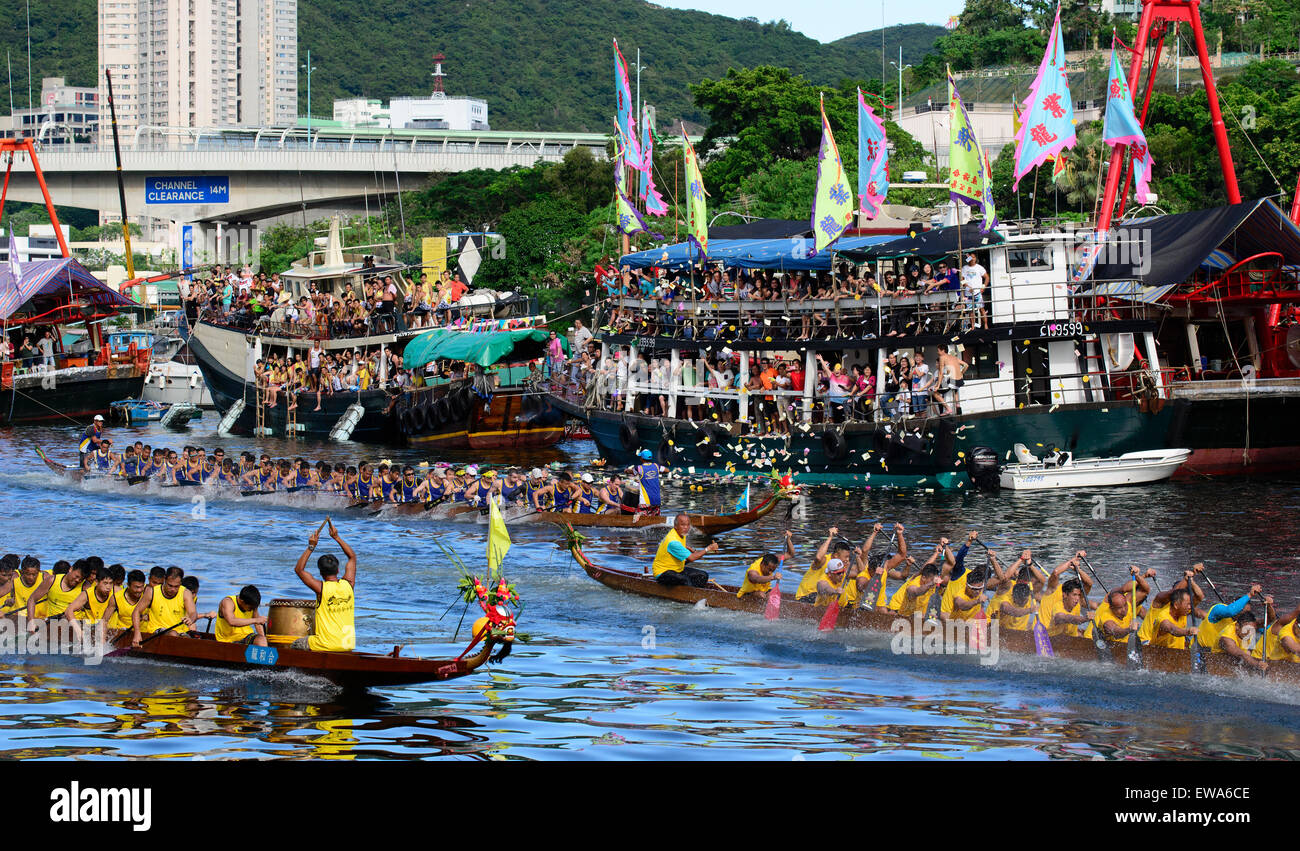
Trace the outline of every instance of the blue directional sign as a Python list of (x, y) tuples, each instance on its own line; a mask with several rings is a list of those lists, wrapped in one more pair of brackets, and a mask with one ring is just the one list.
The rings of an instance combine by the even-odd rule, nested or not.
[(145, 204), (222, 204), (230, 202), (229, 176), (199, 175), (201, 176), (146, 176), (145, 181)]

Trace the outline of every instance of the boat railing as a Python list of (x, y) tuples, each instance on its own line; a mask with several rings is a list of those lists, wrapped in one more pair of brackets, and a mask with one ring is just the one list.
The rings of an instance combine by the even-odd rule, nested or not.
[(677, 379), (636, 377), (627, 380), (597, 372), (588, 387), (588, 404), (599, 410), (647, 413), (656, 416), (686, 419), (715, 419), (724, 424), (737, 423), (758, 433), (786, 430), (791, 423), (883, 422), (919, 418), (938, 418), (956, 413), (971, 414), (1037, 406), (1056, 406), (1123, 400), (1162, 399), (1170, 397), (1168, 370), (1154, 371), (1136, 367), (1126, 370), (1095, 370), (1037, 376), (1027, 372), (1019, 374), (1003, 363), (995, 377), (966, 379), (957, 390), (940, 393), (933, 384), (914, 392), (909, 386), (892, 393), (877, 391), (852, 397), (815, 384), (802, 390), (724, 388), (685, 383)]
[(615, 311), (605, 311), (597, 318), (598, 328), (611, 332), (689, 340), (726, 340), (868, 338), (971, 330), (989, 322), (1000, 325), (1039, 322), (1088, 322), (1148, 319), (1156, 308), (1139, 300), (1100, 296), (1089, 293), (1071, 294), (1067, 285), (1019, 285), (1010, 282), (987, 290), (982, 306), (953, 290), (898, 296), (855, 296), (836, 299), (784, 300), (720, 300), (690, 301), (624, 297), (614, 301)]

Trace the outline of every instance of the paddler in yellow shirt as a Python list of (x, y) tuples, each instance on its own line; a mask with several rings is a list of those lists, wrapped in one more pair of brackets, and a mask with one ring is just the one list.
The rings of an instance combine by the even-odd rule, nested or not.
[[(1205, 657), (1214, 654), (1227, 655), (1262, 672), (1267, 671), (1268, 662), (1253, 657), (1247, 649), (1255, 637), (1256, 627), (1255, 616), (1250, 606), (1250, 597), (1263, 593), (1260, 584), (1251, 585), (1250, 591), (1230, 604), (1219, 604), (1212, 606), (1199, 626), (1195, 640), (1197, 653), (1194, 670), (1202, 671)], [(1267, 610), (1272, 608), (1272, 597), (1267, 595), (1264, 599)]]
[(1204, 598), (1204, 594), (1195, 581), (1195, 575), (1205, 568), (1199, 563), (1184, 572), (1183, 577), (1168, 590), (1157, 593), (1150, 601), (1150, 610), (1143, 619), (1139, 632), (1139, 639), (1149, 645), (1181, 650), (1187, 649), (1189, 640), (1196, 634), (1196, 629), (1188, 625), (1188, 616), (1195, 612), (1202, 619), (1206, 614), (1196, 608)]
[[(1093, 619), (1094, 631), (1113, 643), (1121, 643), (1127, 641), (1129, 635), (1140, 631), (1140, 626), (1136, 618), (1137, 609), (1148, 596), (1150, 588), (1137, 566), (1133, 565), (1129, 568), (1132, 579), (1121, 586), (1109, 592), (1106, 599), (1098, 608)], [(1154, 569), (1147, 569), (1146, 578), (1154, 577), (1156, 573)]]
[(845, 541), (835, 542), (839, 532), (838, 527), (830, 527), (826, 539), (816, 552), (809, 568), (804, 574), (794, 596), (797, 601), (812, 603), (818, 595), (819, 584), (824, 578), (828, 561), (833, 556), (845, 560), (850, 552), (850, 546)]
[(14, 576), (9, 595), (3, 602), (3, 611), (7, 614), (25, 614), (29, 608), (29, 603), (34, 596), (36, 601), (35, 617), (44, 618), (47, 614), (47, 605), (36, 592), (51, 575), (40, 570), (40, 560), (29, 554), (22, 559), (20, 568)]
[[(1065, 635), (1079, 636), (1084, 633), (1092, 619), (1082, 611), (1082, 604), (1093, 581), (1086, 575), (1078, 572), (1081, 560), (1087, 553), (1081, 550), (1077, 555), (1057, 566), (1049, 576), (1044, 595), (1038, 607), (1038, 618), (1050, 636)], [(1060, 578), (1063, 573), (1071, 569), (1075, 570), (1079, 578), (1061, 582)]]
[[(1267, 634), (1267, 661), (1287, 661), (1300, 664), (1300, 639), (1295, 632), (1300, 613), (1300, 604), (1296, 608), (1270, 625)], [(1258, 647), (1266, 643), (1262, 640), (1256, 643)], [(1258, 659), (1260, 654), (1255, 654)]]
[(256, 586), (246, 585), (236, 594), (229, 595), (221, 600), (214, 621), (214, 638), (219, 642), (261, 646), (268, 646), (264, 628), (268, 619), (257, 612), (261, 601), (260, 591)]
[(319, 541), (320, 527), (311, 535), (306, 548), (296, 563), (295, 572), (299, 579), (317, 595), (318, 602), (315, 619), (315, 630), (312, 635), (298, 639), (290, 645), (291, 649), (334, 652), (355, 650), (355, 587), (357, 560), (355, 552), (340, 536), (328, 517), (325, 522), (334, 541), (339, 545), (347, 559), (342, 578), (339, 577), (339, 561), (333, 554), (324, 554), (317, 559), (320, 580), (307, 574), (307, 562)]
[(785, 549), (781, 556), (770, 553), (764, 555), (750, 564), (746, 571), (736, 596), (743, 599), (747, 595), (756, 594), (765, 598), (770, 591), (773, 583), (781, 579), (779, 568), (784, 559), (793, 558), (793, 537), (791, 531), (785, 530)]
[(42, 617), (36, 613), (38, 601), (44, 600), (46, 607), (45, 618), (56, 618), (62, 615), (68, 607), (81, 593), (81, 585), (85, 572), (85, 563), (82, 559), (70, 565), (65, 559), (55, 563), (53, 574), (45, 578), (38, 589), (29, 595), (26, 610), (29, 631), (35, 632), (39, 627), (35, 619)]
[(165, 571), (163, 584), (146, 588), (140, 603), (132, 610), (133, 647), (139, 647), (142, 642), (142, 625), (147, 614), (148, 628), (155, 634), (168, 632), (186, 634), (197, 619), (193, 596), (182, 584), (185, 575), (183, 569), (173, 565)]
[[(112, 599), (105, 610), (106, 627), (113, 630), (127, 629), (132, 627), (132, 615), (143, 599), (147, 581), (144, 571), (135, 569), (124, 575), (122, 584), (114, 590)], [(146, 611), (142, 616), (142, 625), (148, 625), (148, 615)], [(124, 570), (121, 566), (117, 565), (115, 570)], [(116, 582), (116, 571), (113, 576)]]
[(983, 612), (987, 598), (984, 593), (985, 585), (985, 572), (981, 566), (966, 570), (958, 579), (949, 582), (944, 590), (940, 605), (940, 620), (945, 622), (951, 620), (970, 620), (978, 618)]
[(20, 561), (16, 554), (6, 554), (0, 558), (0, 613), (7, 613), (12, 604), (14, 582)]

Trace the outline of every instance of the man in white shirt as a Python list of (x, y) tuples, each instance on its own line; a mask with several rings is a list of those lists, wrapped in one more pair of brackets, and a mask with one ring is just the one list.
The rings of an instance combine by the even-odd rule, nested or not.
[(574, 352), (580, 352), (586, 349), (587, 344), (592, 338), (592, 332), (586, 328), (582, 320), (578, 319), (574, 321), (573, 344)]
[(986, 269), (977, 262), (974, 254), (968, 254), (961, 272), (962, 290), (967, 302), (967, 307), (972, 313), (978, 311), (981, 322), (981, 327), (987, 328), (989, 324), (989, 318), (984, 303), (984, 292), (988, 284), (988, 274)]

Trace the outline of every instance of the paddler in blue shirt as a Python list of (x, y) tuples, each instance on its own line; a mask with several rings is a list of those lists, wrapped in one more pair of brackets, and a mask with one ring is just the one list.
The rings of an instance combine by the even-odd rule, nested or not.
[(118, 461), (111, 451), (112, 440), (103, 437), (98, 444), (96, 449), (83, 457), (83, 468), (88, 471), (107, 475), (116, 472)]
[(102, 415), (96, 414), (90, 426), (84, 430), (79, 446), (80, 459), (84, 468), (84, 462), (87, 455), (99, 449), (103, 436), (104, 419)]
[(495, 470), (486, 470), (481, 475), (479, 479), (475, 482), (468, 483), (466, 489), (467, 501), (474, 506), (487, 507), (489, 497), (501, 491)]
[(526, 482), (521, 473), (515, 470), (507, 471), (502, 483), (501, 492), (503, 501), (508, 504), (519, 504), (523, 502), (526, 486)]
[(648, 504), (639, 505), (640, 513), (659, 514), (661, 502), (660, 479), (660, 467), (651, 460), (653, 454), (647, 449), (642, 449), (637, 455), (643, 461), (634, 468), (635, 473), (639, 478), (641, 488), (648, 499)]

